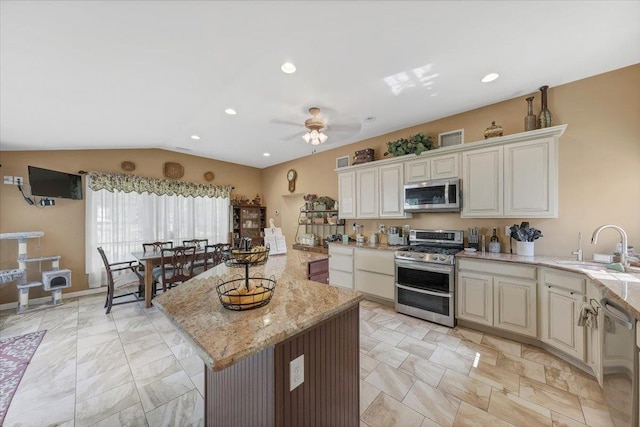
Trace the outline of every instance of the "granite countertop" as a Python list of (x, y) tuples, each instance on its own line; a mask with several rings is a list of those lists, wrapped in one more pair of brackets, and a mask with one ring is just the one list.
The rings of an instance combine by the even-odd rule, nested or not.
[(365, 297), (360, 293), (307, 280), (307, 261), (328, 258), (326, 254), (292, 251), (285, 255), (272, 255), (265, 265), (250, 268), (250, 277), (258, 273), (266, 277), (275, 276), (277, 283), (273, 297), (265, 307), (240, 312), (223, 308), (216, 292), (216, 286), (220, 280), (227, 280), (237, 274), (244, 275), (244, 268), (231, 268), (221, 264), (207, 271), (155, 298), (154, 303), (195, 347), (198, 354), (209, 367), (216, 371), (222, 370), (264, 349), (290, 338), (359, 303)]
[(613, 270), (609, 270), (604, 267), (592, 262), (584, 262), (576, 261), (575, 258), (546, 256), (540, 256), (528, 257), (502, 253), (485, 253), (484, 255), (480, 252), (472, 253), (460, 252), (455, 256), (459, 258), (492, 260), (491, 261), (514, 262), (554, 268), (576, 273), (581, 273), (601, 286), (604, 291), (615, 301), (621, 305), (640, 322), (640, 273), (630, 272), (620, 272)]

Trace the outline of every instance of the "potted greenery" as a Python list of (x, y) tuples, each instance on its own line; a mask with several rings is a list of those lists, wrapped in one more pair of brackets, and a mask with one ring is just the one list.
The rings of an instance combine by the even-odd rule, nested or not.
[(422, 133), (419, 133), (408, 138), (401, 138), (395, 141), (387, 142), (387, 150), (384, 154), (384, 156), (391, 154), (396, 157), (408, 154), (420, 154), (424, 151), (430, 150), (434, 148), (434, 142), (432, 136), (427, 136)]
[(327, 196), (322, 196), (317, 198), (313, 200), (314, 206), (314, 210), (318, 211), (331, 210), (333, 209), (335, 202), (333, 199)]

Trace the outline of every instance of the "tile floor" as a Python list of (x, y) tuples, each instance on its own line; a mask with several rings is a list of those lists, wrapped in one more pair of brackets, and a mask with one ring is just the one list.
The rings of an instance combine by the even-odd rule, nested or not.
[[(583, 426), (604, 427), (613, 425), (600, 388), (593, 378), (541, 349), (459, 327), (452, 329), (396, 313), (389, 307), (365, 301), (361, 305), (361, 338), (360, 399), (361, 427), (419, 426), (423, 427), (448, 426)], [(67, 426), (150, 426), (203, 425), (203, 365), (191, 347), (156, 308), (146, 310), (136, 303), (114, 307), (110, 315), (104, 315), (102, 295), (66, 300), (62, 307), (17, 316), (13, 311), (0, 312), (0, 339), (47, 328), (47, 333), (24, 376), (7, 414), (4, 426), (62, 425)]]

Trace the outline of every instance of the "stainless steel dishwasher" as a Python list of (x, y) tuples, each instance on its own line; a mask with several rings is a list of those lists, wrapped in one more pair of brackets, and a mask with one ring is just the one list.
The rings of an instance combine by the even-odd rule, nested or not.
[(615, 427), (638, 427), (638, 422), (638, 353), (636, 345), (636, 325), (635, 318), (625, 311), (619, 304), (603, 297), (600, 304), (604, 313), (604, 334), (602, 367), (603, 371), (603, 391)]

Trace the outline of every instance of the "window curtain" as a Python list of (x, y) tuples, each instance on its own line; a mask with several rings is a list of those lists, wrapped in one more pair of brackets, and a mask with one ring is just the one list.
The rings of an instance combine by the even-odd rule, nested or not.
[(174, 246), (182, 244), (183, 240), (198, 238), (208, 238), (210, 244), (227, 242), (229, 229), (230, 199), (231, 186), (216, 186), (142, 177), (120, 174), (110, 174), (90, 172), (86, 180), (86, 272), (89, 276), (89, 288), (95, 288), (107, 283), (103, 264), (96, 247), (102, 246), (110, 263), (135, 259), (131, 253), (142, 250), (142, 243), (158, 241), (174, 241)]

